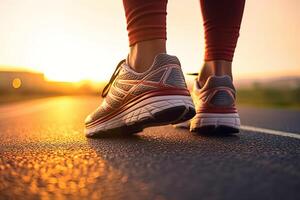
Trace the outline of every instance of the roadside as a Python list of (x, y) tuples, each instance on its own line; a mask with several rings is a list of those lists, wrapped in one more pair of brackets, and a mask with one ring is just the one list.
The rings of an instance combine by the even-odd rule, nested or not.
[[(244, 107), (244, 106), (248, 107), (261, 108), (277, 108), (293, 110), (300, 110), (300, 88), (290, 89), (289, 88), (285, 89), (260, 88), (259, 88), (248, 88), (244, 89), (237, 89), (237, 103), (239, 107)], [(100, 95), (95, 93), (91, 94), (32, 94), (28, 93), (22, 94), (21, 92), (17, 94), (0, 94), (0, 105), (17, 102), (50, 97), (61, 96), (97, 96)]]
[(260, 87), (251, 87), (253, 88), (243, 89), (238, 89), (237, 92), (237, 103), (239, 106), (262, 107), (273, 108), (277, 108), (300, 109), (300, 87), (294, 88), (280, 88)]

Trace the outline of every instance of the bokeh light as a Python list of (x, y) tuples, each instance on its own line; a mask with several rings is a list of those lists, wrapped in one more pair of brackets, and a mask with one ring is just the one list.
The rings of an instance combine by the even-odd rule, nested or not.
[(21, 79), (19, 78), (14, 78), (12, 82), (12, 84), (13, 88), (17, 89), (21, 87), (22, 83)]

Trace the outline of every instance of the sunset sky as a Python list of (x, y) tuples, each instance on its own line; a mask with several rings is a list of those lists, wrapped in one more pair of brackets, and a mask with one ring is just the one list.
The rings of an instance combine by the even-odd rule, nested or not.
[[(109, 79), (117, 63), (127, 55), (128, 47), (127, 34), (122, 0), (0, 0), (0, 69), (24, 68), (45, 73), (46, 77), (51, 80), (66, 81), (78, 81), (84, 79), (99, 81)], [(300, 75), (300, 0), (295, 0), (247, 0), (246, 4), (239, 41), (234, 60), (234, 74), (237, 79), (257, 77), (261, 78), (267, 75), (271, 77)], [(169, 0), (168, 9), (168, 53), (177, 55), (181, 59), (184, 72), (194, 72), (198, 71), (203, 59), (204, 48), (203, 31), (199, 2), (195, 0), (184, 1), (180, 0)]]

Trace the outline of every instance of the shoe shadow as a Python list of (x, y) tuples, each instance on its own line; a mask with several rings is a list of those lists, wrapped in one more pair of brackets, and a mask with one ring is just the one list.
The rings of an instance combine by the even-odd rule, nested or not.
[[(203, 131), (192, 132), (191, 134), (197, 137), (215, 138), (226, 138), (237, 139), (239, 138), (237, 134), (238, 132), (235, 130), (226, 130), (225, 132), (223, 131), (218, 130), (210, 131), (212, 130), (205, 131), (207, 130), (201, 130)], [(184, 127), (176, 127), (176, 129), (181, 130), (189, 131), (189, 129)]]

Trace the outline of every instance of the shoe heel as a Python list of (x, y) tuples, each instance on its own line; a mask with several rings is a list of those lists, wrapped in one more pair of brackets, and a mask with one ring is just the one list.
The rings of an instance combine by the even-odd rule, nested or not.
[(222, 114), (204, 113), (200, 113), (202, 114), (198, 114), (191, 120), (190, 129), (191, 132), (196, 132), (199, 134), (225, 134), (238, 133), (240, 128), (240, 119), (238, 114), (237, 113), (227, 114)]

